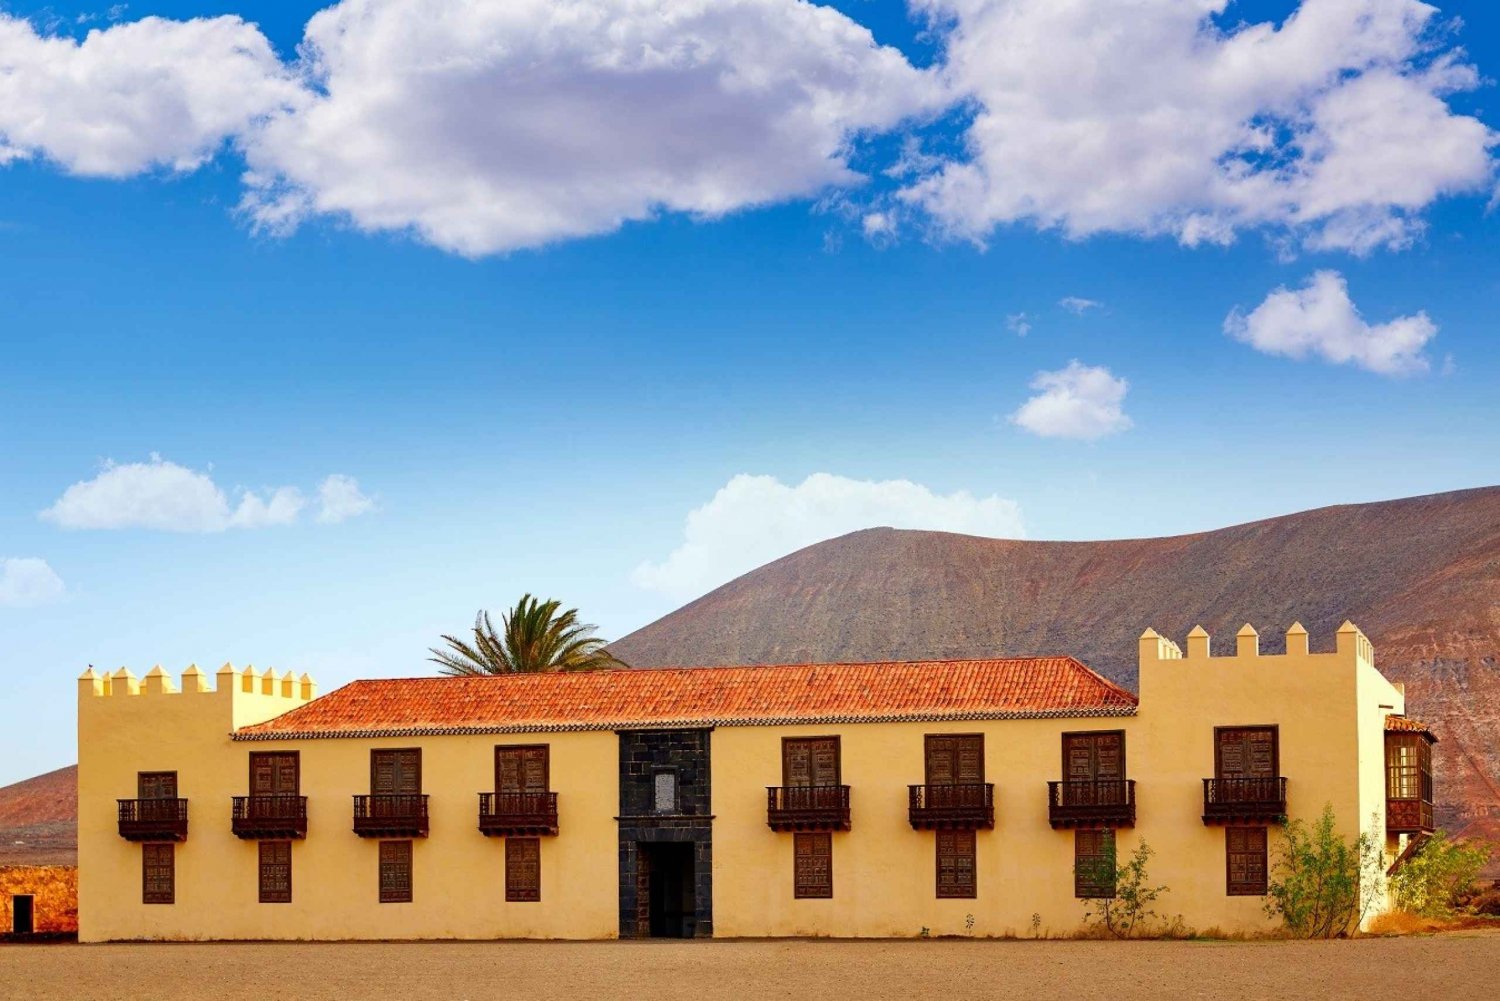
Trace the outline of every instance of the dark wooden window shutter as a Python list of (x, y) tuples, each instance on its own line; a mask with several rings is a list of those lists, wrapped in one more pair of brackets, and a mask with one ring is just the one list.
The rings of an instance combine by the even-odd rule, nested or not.
[(976, 861), (976, 835), (974, 830), (938, 830), (936, 834), (936, 897), (941, 898), (973, 898), (977, 896)]
[(1120, 730), (1065, 734), (1063, 738), (1064, 773), (1067, 780), (1074, 781), (1118, 780), (1126, 778), (1124, 735)]
[(259, 899), (261, 903), (279, 903), (290, 902), (292, 898), (291, 843), (287, 841), (260, 841), (259, 846)]
[(840, 785), (840, 743), (837, 737), (787, 739), (783, 743), (783, 785), (790, 787), (827, 787)]
[(1075, 834), (1075, 896), (1079, 898), (1113, 898), (1116, 892), (1116, 873), (1115, 832), (1110, 829), (1076, 829)]
[(175, 846), (171, 843), (146, 843), (142, 845), (143, 855), (143, 904), (173, 904), (175, 900)]
[(833, 897), (832, 838), (830, 833), (794, 833), (794, 898), (829, 898)]
[(1227, 890), (1228, 895), (1248, 895), (1261, 896), (1267, 892), (1268, 872), (1268, 841), (1266, 828), (1236, 827), (1225, 827)]
[(177, 772), (139, 772), (138, 777), (138, 799), (177, 799)]
[(505, 841), (505, 893), (507, 902), (531, 902), (540, 901), (540, 838), (510, 838)]
[(537, 746), (512, 746), (496, 748), (496, 793), (540, 792), (549, 791), (549, 746)]
[(295, 795), (299, 793), (300, 777), (299, 752), (252, 752), (250, 756), (250, 794), (254, 796), (277, 795)]
[(395, 749), (391, 750), (375, 750), (371, 752), (371, 793), (378, 795), (413, 795), (421, 793), (421, 753), (419, 749)]
[(379, 898), (381, 903), (394, 902), (410, 902), (412, 898), (412, 842), (408, 840), (398, 841), (381, 841), (379, 847)]
[(1273, 727), (1256, 727), (1225, 727), (1216, 729), (1216, 777), (1223, 779), (1250, 778), (1274, 778), (1278, 773), (1277, 730)]
[(925, 739), (926, 762), (925, 780), (928, 785), (977, 784), (984, 782), (984, 752), (983, 735), (928, 735)]

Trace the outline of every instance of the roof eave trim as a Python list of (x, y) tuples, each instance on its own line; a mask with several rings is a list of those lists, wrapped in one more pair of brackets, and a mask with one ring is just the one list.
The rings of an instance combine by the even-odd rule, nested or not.
[(365, 739), (391, 737), (452, 736), (497, 734), (587, 732), (656, 729), (704, 729), (728, 727), (974, 721), (1001, 720), (1135, 717), (1138, 713), (1136, 706), (1121, 706), (1035, 710), (1005, 710), (940, 713), (931, 712), (888, 715), (860, 715), (856, 714), (776, 717), (743, 717), (645, 721), (637, 719), (571, 723), (530, 723), (454, 726), (419, 726), (328, 730), (231, 732), (232, 741), (260, 741), (314, 739)]

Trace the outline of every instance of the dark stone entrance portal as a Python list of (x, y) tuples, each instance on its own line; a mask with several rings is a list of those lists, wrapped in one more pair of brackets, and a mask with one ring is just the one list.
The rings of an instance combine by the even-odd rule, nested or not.
[(621, 938), (666, 937), (708, 937), (712, 936), (712, 820), (709, 775), (710, 730), (674, 730), (670, 731), (633, 731), (620, 733), (619, 897)]

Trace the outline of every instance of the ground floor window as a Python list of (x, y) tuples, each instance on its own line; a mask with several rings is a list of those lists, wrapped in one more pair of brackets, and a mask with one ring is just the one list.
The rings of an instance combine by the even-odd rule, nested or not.
[(261, 903), (276, 903), (291, 902), (292, 896), (291, 867), (291, 841), (260, 841), (259, 846), (259, 899)]
[(1226, 847), (1227, 894), (1261, 896), (1267, 893), (1268, 853), (1267, 829), (1263, 827), (1225, 827)]
[(382, 841), (379, 845), (379, 898), (381, 903), (394, 902), (410, 902), (412, 898), (412, 841)]
[(794, 898), (831, 898), (833, 893), (831, 833), (794, 833)]
[(540, 838), (506, 838), (505, 847), (505, 899), (509, 902), (534, 902), (540, 900)]
[(1091, 830), (1078, 828), (1075, 832), (1075, 896), (1079, 898), (1113, 898), (1116, 892), (1116, 866), (1115, 831), (1111, 829)]
[(976, 833), (972, 830), (939, 830), (936, 834), (936, 897), (941, 898), (973, 898), (977, 896), (976, 872)]
[(147, 843), (142, 845), (143, 875), (143, 904), (173, 904), (175, 900), (175, 886), (174, 843)]

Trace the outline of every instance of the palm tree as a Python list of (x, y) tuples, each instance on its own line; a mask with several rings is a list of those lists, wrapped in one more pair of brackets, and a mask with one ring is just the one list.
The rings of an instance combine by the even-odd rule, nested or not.
[(627, 666), (605, 650), (605, 641), (594, 636), (595, 626), (579, 622), (577, 609), (561, 610), (558, 600), (539, 601), (528, 593), (510, 610), (502, 614), (502, 629), (498, 634), (493, 627), (488, 612), (482, 610), (476, 615), (472, 644), (450, 635), (442, 635), (449, 649), (432, 648), (430, 660), (440, 665), (442, 675), (467, 676), (560, 671), (583, 671)]

